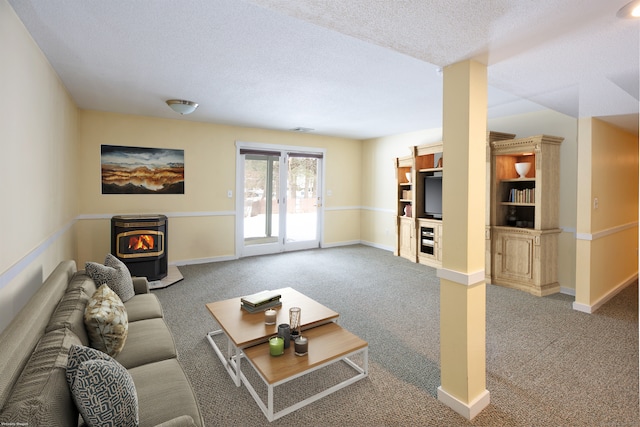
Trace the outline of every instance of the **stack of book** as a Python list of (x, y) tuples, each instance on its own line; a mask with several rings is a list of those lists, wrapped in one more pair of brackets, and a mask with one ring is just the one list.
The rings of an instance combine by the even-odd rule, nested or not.
[(530, 188), (526, 189), (520, 190), (515, 189), (511, 189), (509, 194), (509, 198), (508, 202), (519, 203), (535, 203), (535, 188)]
[(249, 313), (255, 313), (263, 311), (269, 308), (277, 307), (283, 305), (280, 300), (281, 296), (278, 292), (266, 290), (268, 291), (262, 291), (251, 295), (245, 296), (241, 298), (241, 307)]

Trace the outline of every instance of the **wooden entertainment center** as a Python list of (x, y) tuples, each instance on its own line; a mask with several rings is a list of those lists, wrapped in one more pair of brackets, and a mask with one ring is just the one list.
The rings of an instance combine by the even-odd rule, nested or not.
[(441, 266), (442, 217), (441, 204), (441, 195), (439, 202), (433, 209), (429, 209), (429, 193), (425, 191), (426, 181), (430, 179), (435, 180), (434, 188), (440, 185), (444, 170), (443, 165), (443, 143), (436, 143), (411, 147), (411, 155), (396, 159), (397, 199), (397, 242), (395, 254), (410, 260), (435, 267)]
[[(559, 230), (559, 166), (560, 144), (564, 138), (542, 135), (514, 139), (515, 134), (487, 132), (487, 191), (485, 271), (487, 282), (521, 290), (540, 296), (559, 292), (560, 288), (557, 278), (557, 263)], [(395, 159), (397, 190), (397, 238), (395, 254), (412, 261), (438, 268), (442, 266), (442, 244), (443, 226), (441, 206), (433, 201), (442, 195), (438, 183), (444, 175), (443, 142), (410, 147), (411, 155)], [(521, 175), (516, 169), (516, 163), (523, 163), (527, 170)]]

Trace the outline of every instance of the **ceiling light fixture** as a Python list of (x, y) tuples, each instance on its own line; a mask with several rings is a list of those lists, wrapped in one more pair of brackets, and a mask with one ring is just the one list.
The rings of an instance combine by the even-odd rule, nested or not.
[(640, 19), (640, 0), (635, 0), (630, 2), (619, 10), (616, 15), (618, 18), (627, 19)]
[(198, 106), (198, 104), (191, 101), (183, 100), (172, 99), (166, 101), (167, 105), (173, 110), (178, 113), (183, 115), (191, 113), (195, 111)]

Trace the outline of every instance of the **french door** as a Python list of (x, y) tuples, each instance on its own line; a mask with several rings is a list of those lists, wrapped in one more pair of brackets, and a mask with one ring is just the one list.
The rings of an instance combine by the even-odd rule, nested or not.
[(323, 151), (300, 151), (299, 147), (281, 147), (242, 143), (238, 143), (237, 212), (236, 228), (238, 255), (242, 257), (319, 247), (322, 221), (321, 182), (323, 163)]

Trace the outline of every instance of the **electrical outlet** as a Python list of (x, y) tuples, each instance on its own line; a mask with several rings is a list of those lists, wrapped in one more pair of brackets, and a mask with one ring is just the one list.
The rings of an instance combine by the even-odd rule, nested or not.
[(228, 190), (227, 195), (228, 198), (232, 198), (233, 197), (233, 193), (232, 190)]

